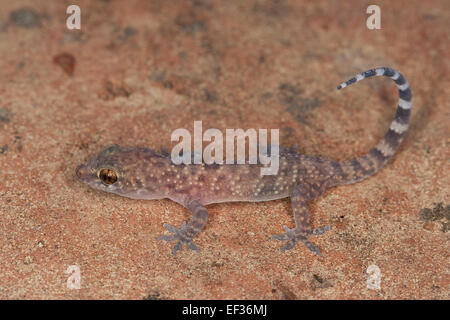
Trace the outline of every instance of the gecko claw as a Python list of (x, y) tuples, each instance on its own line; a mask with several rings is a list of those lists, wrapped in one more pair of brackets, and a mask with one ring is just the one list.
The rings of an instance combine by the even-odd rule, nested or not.
[(327, 231), (331, 230), (331, 226), (329, 225), (328, 225), (314, 229), (309, 232), (310, 235), (320, 235), (326, 232)]
[(169, 242), (173, 241), (178, 240), (174, 246), (172, 251), (172, 255), (176, 255), (176, 253), (182, 249), (183, 242), (191, 250), (198, 252), (201, 250), (197, 247), (194, 243), (191, 238), (187, 235), (186, 228), (186, 222), (183, 222), (182, 226), (179, 228), (174, 227), (168, 224), (163, 224), (163, 226), (170, 232), (174, 235), (163, 235), (158, 237), (157, 239)]
[(312, 252), (320, 256), (321, 256), (320, 250), (312, 243), (307, 239), (306, 235), (318, 235), (322, 234), (331, 229), (331, 226), (326, 226), (304, 232), (296, 232), (296, 229), (291, 229), (286, 226), (282, 226), (286, 233), (272, 236), (271, 239), (282, 241), (287, 241), (287, 243), (281, 248), (281, 252), (284, 252), (293, 248), (294, 248), (296, 242), (303, 242), (308, 249)]

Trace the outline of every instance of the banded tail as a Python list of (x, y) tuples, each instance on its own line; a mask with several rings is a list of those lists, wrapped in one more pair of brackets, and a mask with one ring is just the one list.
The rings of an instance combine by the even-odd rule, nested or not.
[(369, 77), (376, 76), (385, 76), (391, 78), (397, 85), (399, 92), (399, 97), (397, 110), (389, 129), (381, 141), (366, 154), (355, 159), (339, 163), (342, 170), (342, 175), (338, 184), (351, 184), (362, 180), (374, 174), (383, 167), (386, 163), (395, 153), (403, 140), (408, 128), (412, 105), (412, 94), (408, 82), (401, 73), (390, 68), (378, 68), (366, 71), (352, 78), (338, 86), (337, 89), (339, 90), (354, 83)]

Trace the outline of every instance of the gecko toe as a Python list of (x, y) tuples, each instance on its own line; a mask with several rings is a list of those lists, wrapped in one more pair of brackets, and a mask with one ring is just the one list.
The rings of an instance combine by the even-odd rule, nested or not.
[(288, 236), (285, 234), (277, 234), (279, 235), (275, 235), (270, 238), (273, 240), (284, 241), (289, 240)]
[[(179, 230), (179, 229), (168, 224), (163, 224), (163, 228), (164, 227), (170, 232), (176, 234)], [(186, 222), (184, 222), (182, 226), (182, 228), (185, 223)]]
[(173, 241), (178, 240), (174, 246), (172, 251), (172, 255), (176, 255), (176, 253), (182, 249), (183, 243), (191, 250), (198, 252), (201, 250), (197, 247), (194, 243), (191, 238), (187, 235), (186, 230), (186, 222), (183, 222), (182, 226), (179, 228), (174, 227), (168, 224), (162, 225), (170, 232), (174, 234), (170, 235), (163, 235), (158, 237), (157, 239), (169, 242)]
[(181, 250), (182, 246), (182, 242), (180, 241), (178, 241), (174, 246), (172, 251), (172, 255), (174, 255), (175, 256), (178, 251)]
[(193, 241), (189, 241), (188, 243), (187, 241), (187, 247), (191, 250), (198, 252), (200, 252), (200, 250), (195, 244)]
[(319, 256), (321, 256), (322, 255), (319, 249), (312, 243), (307, 240), (303, 240), (303, 242), (308, 249), (312, 252), (318, 255)]
[(295, 244), (295, 240), (290, 240), (279, 250), (282, 252), (286, 252), (284, 251), (291, 250), (293, 247), (294, 249)]
[(308, 249), (312, 252), (320, 256), (321, 256), (320, 250), (312, 243), (307, 239), (307, 235), (319, 235), (331, 229), (330, 225), (318, 228), (313, 230), (305, 231), (299, 231), (295, 229), (291, 229), (286, 226), (282, 226), (286, 233), (272, 236), (271, 239), (282, 241), (287, 241), (287, 243), (281, 248), (281, 252), (284, 252), (293, 249), (297, 242), (303, 242)]
[(293, 230), (295, 229), (291, 229), (286, 226), (283, 226), (283, 228), (285, 231), (285, 233), (272, 236), (271, 239), (281, 241), (285, 241), (294, 239), (295, 237), (293, 233)]
[(282, 253), (295, 247), (296, 239), (295, 233), (294, 230), (296, 229), (291, 229), (286, 226), (282, 226), (285, 231), (285, 233), (272, 236), (271, 239), (281, 241), (287, 241), (287, 243), (280, 249)]
[(168, 242), (169, 242), (173, 241), (177, 239), (177, 237), (173, 235), (162, 235), (157, 238), (157, 240), (162, 240)]

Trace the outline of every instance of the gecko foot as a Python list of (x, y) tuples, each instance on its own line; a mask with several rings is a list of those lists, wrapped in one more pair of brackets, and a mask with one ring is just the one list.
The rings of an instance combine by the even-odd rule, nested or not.
[(291, 229), (286, 226), (282, 226), (286, 233), (273, 236), (272, 235), (272, 239), (282, 241), (289, 241), (281, 248), (281, 252), (287, 251), (292, 249), (295, 245), (295, 243), (300, 241), (304, 243), (309, 250), (318, 255), (321, 256), (320, 250), (312, 243), (308, 240), (307, 235), (318, 235), (322, 234), (331, 229), (330, 225), (311, 230), (301, 232), (297, 232), (295, 228)]
[(166, 229), (172, 233), (172, 235), (163, 235), (157, 238), (161, 240), (169, 242), (177, 240), (177, 242), (174, 246), (172, 251), (172, 255), (176, 255), (176, 254), (182, 247), (183, 243), (185, 243), (189, 249), (199, 252), (199, 248), (195, 245), (190, 236), (188, 235), (186, 222), (184, 222), (180, 228), (176, 228), (168, 224), (163, 225)]

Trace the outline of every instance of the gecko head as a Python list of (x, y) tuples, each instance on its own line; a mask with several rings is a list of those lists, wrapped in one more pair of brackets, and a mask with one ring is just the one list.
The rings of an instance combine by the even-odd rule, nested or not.
[(128, 178), (130, 175), (129, 165), (133, 160), (132, 148), (123, 148), (117, 145), (112, 145), (102, 149), (97, 156), (92, 158), (85, 164), (79, 165), (76, 169), (76, 175), (79, 180), (84, 183), (95, 189), (126, 196), (129, 193), (134, 191), (133, 186)]

